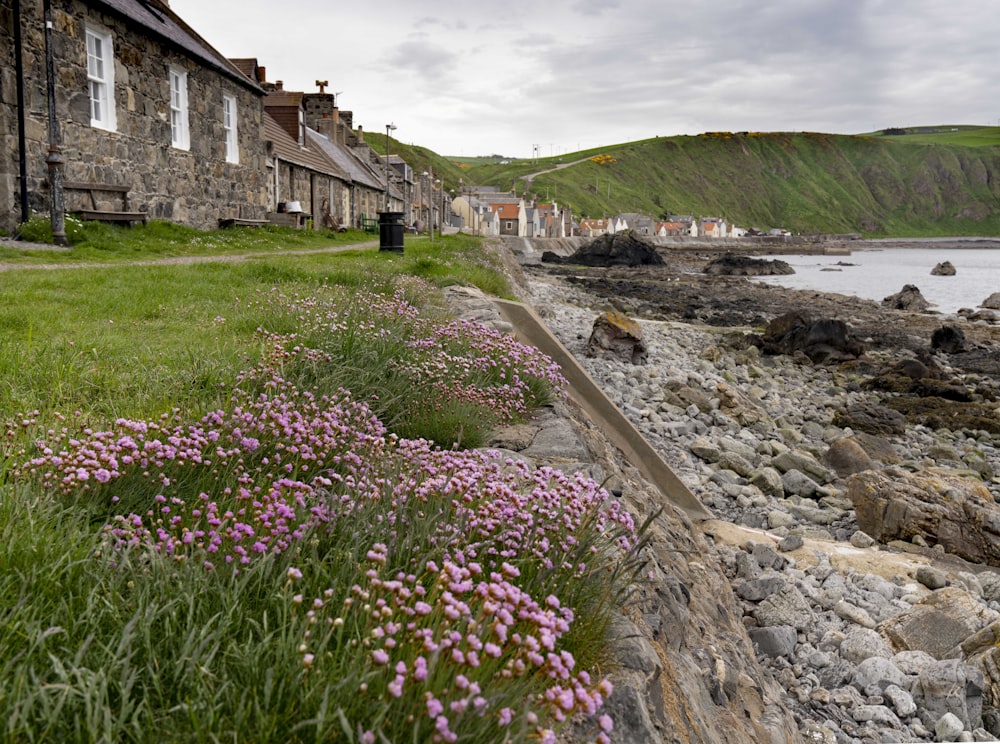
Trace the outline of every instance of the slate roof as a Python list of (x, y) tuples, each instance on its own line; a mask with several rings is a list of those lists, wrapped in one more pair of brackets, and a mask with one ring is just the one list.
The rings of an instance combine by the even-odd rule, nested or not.
[(138, 27), (150, 35), (156, 37), (201, 63), (214, 69), (251, 90), (263, 94), (263, 90), (253, 82), (165, 5), (157, 0), (84, 0), (92, 7), (109, 12), (122, 18), (130, 24)]
[(328, 175), (344, 179), (344, 173), (322, 153), (307, 147), (303, 149), (270, 115), (265, 112), (263, 118), (265, 138), (273, 143), (274, 153), (282, 160)]
[[(326, 137), (312, 129), (307, 127), (306, 132), (307, 144), (322, 152), (324, 156), (335, 164), (347, 177), (351, 181), (378, 190), (384, 190), (385, 186), (384, 176), (376, 177), (346, 146), (334, 144)], [(397, 197), (401, 196), (396, 189), (391, 189), (391, 193)]]

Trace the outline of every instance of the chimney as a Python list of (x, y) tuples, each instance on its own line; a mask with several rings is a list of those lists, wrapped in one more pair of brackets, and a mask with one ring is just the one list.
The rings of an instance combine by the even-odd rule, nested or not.
[(258, 65), (257, 69), (258, 79), (260, 83), (266, 82), (266, 67)]
[(360, 124), (357, 129), (357, 139), (359, 144), (364, 143), (364, 137), (363, 128)]
[(275, 89), (279, 91), (283, 91), (283, 82), (282, 80), (278, 80), (276, 81), (275, 82)]
[(302, 98), (306, 114), (306, 122), (309, 127), (321, 132), (329, 131), (331, 127), (331, 122), (335, 120), (334, 113), (336, 106), (335, 94), (325, 92), (324, 88), (329, 83), (317, 81), (321, 89), (319, 93), (305, 93)]

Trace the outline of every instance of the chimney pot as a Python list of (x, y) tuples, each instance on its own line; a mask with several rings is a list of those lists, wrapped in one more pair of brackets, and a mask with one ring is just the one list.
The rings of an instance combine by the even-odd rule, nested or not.
[(275, 83), (276, 90), (280, 90), (279, 91), (283, 90), (283, 81), (278, 79)]

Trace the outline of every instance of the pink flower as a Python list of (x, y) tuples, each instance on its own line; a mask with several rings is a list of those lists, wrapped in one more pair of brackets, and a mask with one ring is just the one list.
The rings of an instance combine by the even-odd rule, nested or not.
[(389, 659), (387, 652), (382, 649), (377, 649), (372, 652), (372, 657), (374, 662), (379, 665), (384, 665), (388, 663)]

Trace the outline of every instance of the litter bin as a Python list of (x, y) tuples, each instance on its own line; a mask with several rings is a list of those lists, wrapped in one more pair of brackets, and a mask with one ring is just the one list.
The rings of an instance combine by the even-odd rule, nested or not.
[(404, 225), (402, 212), (378, 212), (379, 222), (380, 250), (385, 250), (402, 252), (404, 248)]

